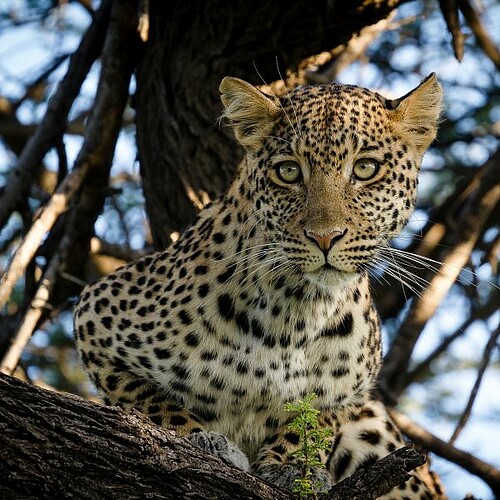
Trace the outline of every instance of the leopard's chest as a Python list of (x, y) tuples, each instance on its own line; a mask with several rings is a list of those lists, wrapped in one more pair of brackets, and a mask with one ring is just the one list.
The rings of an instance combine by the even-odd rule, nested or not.
[[(200, 343), (183, 363), (184, 372), (190, 375), (178, 384), (166, 379), (164, 385), (171, 388), (180, 387), (181, 391), (176, 396), (182, 399), (184, 405), (203, 418), (208, 428), (227, 435), (248, 452), (290, 417), (285, 411), (285, 403), (297, 400), (312, 392), (317, 395), (317, 408), (335, 411), (359, 402), (370, 390), (376, 371), (378, 352), (370, 338), (376, 335), (370, 322), (365, 320), (362, 305), (345, 304), (341, 311), (336, 305), (328, 304), (312, 312), (296, 306), (277, 317), (268, 316), (254, 309), (246, 310), (244, 319), (236, 313), (230, 318), (210, 317), (212, 333), (204, 336)], [(164, 373), (171, 373), (171, 368)]]

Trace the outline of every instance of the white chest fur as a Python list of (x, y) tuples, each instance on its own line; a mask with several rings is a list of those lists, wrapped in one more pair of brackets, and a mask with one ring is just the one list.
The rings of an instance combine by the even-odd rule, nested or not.
[[(281, 313), (273, 314), (272, 302), (267, 300), (269, 307), (251, 309), (235, 300), (230, 315), (223, 317), (219, 315), (207, 316), (194, 326), (194, 331), (205, 331), (202, 341), (182, 361), (183, 368), (178, 377), (172, 380), (172, 373), (176, 374), (175, 359), (170, 359), (159, 368), (158, 376), (162, 386), (167, 387), (185, 406), (204, 418), (207, 428), (225, 434), (252, 456), (260, 442), (291, 416), (284, 411), (285, 403), (303, 398), (306, 394), (317, 393), (316, 405), (321, 409), (335, 411), (356, 403), (365, 397), (370, 389), (378, 360), (369, 358), (380, 354), (369, 339), (374, 333), (373, 321), (365, 314), (369, 305), (365, 300), (335, 300), (300, 302), (290, 297), (289, 301), (281, 300)], [(172, 348), (183, 356), (177, 344)]]

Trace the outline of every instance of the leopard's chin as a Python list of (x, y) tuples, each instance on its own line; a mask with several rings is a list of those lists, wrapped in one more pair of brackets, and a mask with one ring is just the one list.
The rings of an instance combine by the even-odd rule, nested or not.
[(304, 275), (307, 280), (323, 288), (331, 288), (349, 284), (359, 276), (358, 272), (340, 270), (330, 264), (326, 264), (313, 271), (305, 272)]

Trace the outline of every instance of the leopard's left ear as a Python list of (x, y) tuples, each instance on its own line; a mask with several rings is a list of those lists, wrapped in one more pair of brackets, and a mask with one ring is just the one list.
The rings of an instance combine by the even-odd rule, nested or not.
[(399, 124), (405, 139), (414, 144), (419, 153), (423, 154), (430, 145), (436, 136), (439, 119), (442, 108), (442, 90), (441, 86), (437, 80), (435, 73), (432, 73), (422, 81), (420, 85), (401, 98), (392, 100), (387, 99), (385, 103), (390, 118)]
[(228, 118), (233, 124), (237, 140), (244, 146), (250, 149), (259, 147), (262, 138), (268, 134), (273, 125), (275, 118), (279, 115), (280, 110), (273, 98), (261, 92), (252, 85), (240, 79), (231, 77), (225, 77), (220, 84), (221, 99), (225, 108), (223, 117)]

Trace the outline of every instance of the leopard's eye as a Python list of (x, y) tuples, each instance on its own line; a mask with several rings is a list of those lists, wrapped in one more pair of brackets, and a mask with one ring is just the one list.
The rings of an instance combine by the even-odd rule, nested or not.
[(355, 162), (353, 169), (353, 174), (356, 179), (364, 181), (369, 180), (375, 177), (379, 171), (380, 167), (378, 162), (373, 159), (366, 158), (364, 159), (360, 159)]
[(297, 163), (293, 161), (288, 160), (278, 163), (275, 167), (274, 166), (277, 178), (282, 182), (286, 184), (294, 184), (299, 183), (302, 179), (302, 172), (300, 167)]

